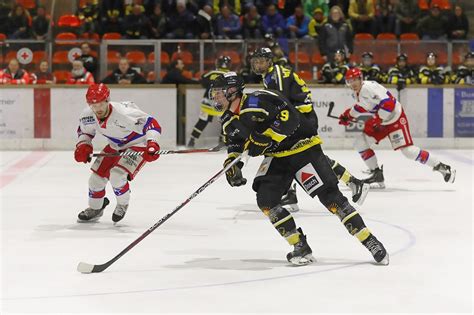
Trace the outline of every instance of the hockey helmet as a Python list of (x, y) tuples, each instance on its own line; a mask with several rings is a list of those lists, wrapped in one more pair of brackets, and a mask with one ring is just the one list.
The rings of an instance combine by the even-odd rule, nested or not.
[(472, 58), (474, 58), (474, 52), (470, 51), (472, 52), (468, 52), (465, 56), (465, 60)]
[(221, 55), (216, 61), (216, 68), (230, 69), (230, 67), (232, 63), (231, 57), (230, 57), (226, 55)]
[[(251, 62), (251, 68), (253, 72), (259, 75), (262, 75), (266, 73), (268, 69), (272, 66), (274, 54), (272, 53), (271, 49), (267, 47), (263, 47), (255, 50), (250, 60)], [(264, 62), (262, 65), (262, 61)]]
[(233, 100), (235, 96), (242, 96), (245, 85), (243, 78), (234, 72), (228, 72), (221, 75), (214, 80), (211, 85), (209, 92), (208, 98), (212, 100), (216, 109), (221, 111), (225, 109), (225, 104), (222, 103), (224, 97), (229, 103)]
[(110, 91), (108, 87), (103, 83), (99, 83), (101, 84), (94, 84), (90, 85), (87, 91), (86, 95), (86, 99), (87, 103), (92, 104), (99, 103), (104, 101), (108, 101), (110, 95)]
[(398, 63), (398, 61), (403, 61), (407, 62), (408, 58), (407, 54), (406, 53), (402, 53), (398, 55), (396, 59)]
[(353, 67), (355, 68), (348, 69), (345, 75), (345, 79), (347, 83), (348, 82), (354, 79), (360, 78), (358, 79), (362, 80), (363, 79), (363, 75), (361, 71), (358, 67)]
[(436, 58), (438, 57), (436, 53), (432, 52), (428, 52), (426, 56), (427, 60), (429, 58)]
[(373, 59), (374, 57), (372, 52), (363, 52), (361, 56), (363, 57), (361, 58), (369, 58)]

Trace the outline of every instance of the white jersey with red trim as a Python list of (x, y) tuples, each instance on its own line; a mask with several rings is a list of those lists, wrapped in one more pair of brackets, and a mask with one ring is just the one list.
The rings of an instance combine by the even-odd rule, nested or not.
[(382, 121), (382, 125), (388, 125), (398, 120), (403, 110), (401, 105), (391, 93), (382, 85), (374, 81), (363, 81), (361, 89), (358, 93), (353, 93), (352, 96), (356, 100), (356, 104), (351, 108), (350, 112), (351, 116), (356, 117), (360, 116), (362, 114), (369, 113), (373, 115), (377, 115)]
[(109, 102), (109, 114), (107, 118), (102, 121), (98, 119), (90, 107), (87, 107), (82, 113), (80, 117), (78, 131), (78, 144), (82, 142), (91, 142), (97, 132), (106, 137), (111, 147), (116, 150), (122, 150), (132, 146), (137, 147), (145, 147), (148, 140), (158, 142), (161, 132), (161, 127), (155, 118), (139, 109), (133, 102)]

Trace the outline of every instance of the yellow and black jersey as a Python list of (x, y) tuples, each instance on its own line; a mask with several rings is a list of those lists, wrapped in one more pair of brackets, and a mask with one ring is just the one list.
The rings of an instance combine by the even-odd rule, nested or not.
[(460, 84), (474, 84), (474, 68), (469, 68), (463, 65), (460, 65), (455, 72), (451, 77), (451, 83)]
[(446, 76), (444, 72), (444, 68), (441, 66), (437, 66), (431, 67), (424, 65), (419, 69), (418, 76), (418, 83), (423, 84), (440, 84), (449, 83), (449, 76)]
[(416, 75), (412, 68), (408, 67), (400, 68), (396, 65), (392, 67), (388, 70), (387, 77), (387, 83), (392, 84), (398, 84), (402, 83), (406, 85), (412, 84), (416, 83)]
[(274, 65), (269, 69), (268, 73), (263, 76), (263, 84), (265, 89), (276, 90), (283, 94), (300, 112), (305, 113), (313, 111), (313, 103), (311, 93), (304, 80), (303, 80), (292, 70), (282, 67), (278, 65)]
[(268, 136), (273, 140), (274, 144), (265, 154), (267, 156), (282, 157), (292, 155), (303, 151), (313, 146), (322, 143), (317, 132), (317, 127), (294, 107), (287, 98), (283, 96), (280, 92), (271, 90), (259, 90), (249, 94), (244, 94), (241, 101), (238, 114), (231, 115), (231, 118), (223, 122), (222, 129), (227, 138), (227, 146), (229, 154), (239, 154), (243, 152), (251, 133), (256, 132)]
[(327, 63), (323, 65), (322, 70), (321, 68), (323, 79), (323, 83), (344, 84), (345, 82), (345, 74), (349, 68), (349, 64), (339, 64), (339, 65), (333, 62), (329, 63)]
[(360, 70), (362, 71), (364, 80), (373, 81), (375, 81), (379, 83), (384, 83), (385, 78), (385, 74), (383, 73), (378, 65), (374, 64), (370, 66), (366, 66), (360, 65)]
[(225, 73), (229, 71), (228, 69), (216, 69), (203, 74), (201, 78), (201, 84), (205, 89), (205, 90), (201, 104), (201, 110), (205, 113), (212, 116), (220, 116), (223, 112), (216, 110), (213, 104), (208, 98), (208, 94), (212, 83), (216, 78)]

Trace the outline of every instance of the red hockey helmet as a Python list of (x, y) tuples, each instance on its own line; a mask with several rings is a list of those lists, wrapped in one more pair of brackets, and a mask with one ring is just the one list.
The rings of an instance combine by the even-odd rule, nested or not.
[(110, 95), (110, 90), (105, 84), (101, 83), (99, 84), (94, 84), (90, 85), (87, 91), (86, 96), (87, 103), (91, 104), (98, 103), (108, 100)]
[(361, 70), (357, 67), (355, 67), (348, 70), (347, 71), (345, 75), (345, 78), (346, 82), (353, 79), (358, 78), (361, 80), (363, 79), (363, 76)]

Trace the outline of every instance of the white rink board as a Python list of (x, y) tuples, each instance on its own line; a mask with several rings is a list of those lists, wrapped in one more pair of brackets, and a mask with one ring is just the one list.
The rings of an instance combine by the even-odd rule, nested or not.
[(2, 88), (0, 91), (0, 139), (25, 138), (34, 138), (34, 124), (33, 89), (14, 89)]

